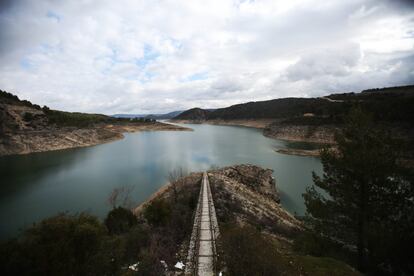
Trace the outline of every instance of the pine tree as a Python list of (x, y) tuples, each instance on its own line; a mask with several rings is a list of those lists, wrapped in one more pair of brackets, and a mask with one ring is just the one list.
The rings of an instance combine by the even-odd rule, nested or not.
[[(412, 178), (399, 164), (399, 159), (401, 148), (396, 139), (373, 123), (370, 115), (365, 113), (359, 108), (354, 108), (347, 117), (345, 126), (335, 137), (337, 145), (335, 149), (322, 149), (321, 156), (324, 172), (322, 177), (313, 173), (314, 186), (309, 187), (304, 195), (308, 218), (316, 232), (325, 237), (351, 245), (355, 245), (357, 249), (357, 260), (358, 268), (362, 271), (372, 270), (374, 266), (380, 263), (391, 266), (396, 263), (401, 263), (403, 257), (398, 257), (402, 249), (401, 238), (406, 238), (412, 245), (413, 237), (413, 216), (414, 212), (413, 203), (414, 196)], [(394, 251), (391, 255), (390, 250)]]

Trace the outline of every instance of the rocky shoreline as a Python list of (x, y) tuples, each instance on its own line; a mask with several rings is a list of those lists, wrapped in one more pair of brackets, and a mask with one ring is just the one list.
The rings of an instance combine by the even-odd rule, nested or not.
[(260, 129), (264, 129), (270, 124), (275, 121), (271, 119), (257, 120), (180, 120), (173, 119), (168, 121), (175, 123), (188, 124), (204, 124), (219, 125), (240, 126), (254, 128)]
[(334, 126), (328, 125), (313, 126), (311, 125), (288, 125), (276, 123), (269, 124), (264, 130), (263, 133), (264, 136), (271, 138), (283, 140), (294, 142), (301, 142), (323, 144), (334, 144), (334, 136), (335, 132), (338, 128)]
[(308, 156), (319, 157), (320, 155), (320, 150), (312, 150), (294, 149), (286, 148), (282, 148), (280, 149), (275, 149), (275, 152), (282, 154), (292, 155), (299, 156)]
[(47, 106), (41, 107), (26, 100), (21, 100), (16, 96), (10, 93), (0, 90), (0, 156), (32, 153), (59, 150), (82, 147), (92, 146), (121, 139), (125, 136), (122, 134), (126, 132), (147, 131), (159, 131), (164, 130), (173, 131), (192, 130), (189, 128), (160, 122), (150, 119), (130, 119), (116, 118), (100, 114), (93, 114), (74, 112), (68, 112), (49, 109)]
[[(302, 125), (290, 125), (280, 124), (280, 120), (266, 119), (260, 120), (170, 120), (171, 122), (185, 124), (202, 124), (221, 125), (238, 126), (249, 127), (263, 130), (263, 135), (269, 138), (287, 141), (290, 142), (301, 142), (313, 144), (317, 144), (334, 145), (334, 134), (337, 129), (337, 127), (329, 125), (316, 126)], [(306, 150), (297, 148), (284, 148), (282, 149), (277, 149), (276, 152), (284, 154), (303, 156), (312, 156), (316, 157), (319, 156), (319, 150)]]
[(71, 127), (46, 129), (42, 130), (26, 130), (13, 133), (3, 133), (0, 138), (0, 156), (32, 153), (67, 149), (72, 148), (87, 147), (110, 142), (124, 138), (123, 133), (127, 132), (148, 131), (187, 131), (191, 129), (169, 124), (158, 122), (152, 122), (139, 124), (135, 123), (127, 124), (103, 124), (95, 126), (83, 128), (75, 128)]

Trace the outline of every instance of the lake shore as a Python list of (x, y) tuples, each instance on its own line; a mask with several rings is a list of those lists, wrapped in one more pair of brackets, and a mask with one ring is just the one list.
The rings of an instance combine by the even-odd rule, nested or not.
[[(169, 120), (174, 123), (189, 124), (208, 124), (215, 125), (238, 126), (254, 128), (263, 130), (262, 135), (269, 138), (291, 142), (300, 142), (314, 144), (333, 144), (333, 138), (334, 128), (322, 126), (316, 128), (312, 128), (308, 126), (301, 126), (277, 125), (281, 120), (271, 119), (264, 119), (260, 120), (183, 120)], [(310, 156), (319, 157), (319, 149), (312, 150), (308, 150), (296, 148), (283, 148), (275, 150), (276, 152), (284, 154), (302, 156)]]
[(149, 123), (134, 123), (112, 124), (101, 124), (85, 128), (75, 128), (71, 127), (50, 129), (39, 131), (22, 131), (15, 133), (8, 133), (1, 137), (0, 144), (0, 156), (28, 154), (30, 153), (52, 151), (72, 148), (87, 147), (119, 140), (124, 138), (123, 133), (137, 132), (142, 131), (192, 131), (192, 129), (171, 124), (158, 122), (151, 122)]
[(270, 124), (274, 122), (276, 120), (270, 119), (265, 119), (261, 120), (168, 120), (174, 123), (189, 124), (206, 124), (217, 125), (238, 126), (249, 127), (251, 128), (264, 129)]
[(298, 149), (286, 148), (283, 148), (279, 149), (275, 149), (275, 152), (283, 154), (301, 156), (308, 156), (319, 157), (320, 155), (320, 150), (308, 150)]

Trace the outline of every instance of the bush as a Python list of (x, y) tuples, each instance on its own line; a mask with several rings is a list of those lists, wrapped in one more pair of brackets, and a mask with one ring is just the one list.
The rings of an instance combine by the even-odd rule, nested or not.
[(105, 115), (97, 114), (91, 114), (75, 112), (65, 112), (61, 111), (51, 110), (44, 105), (43, 110), (48, 118), (50, 123), (55, 124), (59, 126), (86, 127), (99, 123), (104, 123), (116, 120), (113, 118)]
[(19, 240), (12, 240), (1, 246), (0, 263), (2, 263), (0, 274), (3, 275), (79, 275), (94, 274), (96, 264), (93, 260), (94, 255), (99, 251), (102, 238), (105, 234), (105, 229), (96, 217), (85, 214), (73, 216), (65, 214), (61, 214), (45, 220), (27, 230)]
[(147, 207), (144, 212), (144, 216), (148, 222), (150, 224), (156, 226), (164, 225), (169, 220), (171, 213), (171, 207), (169, 203), (168, 204), (165, 200), (159, 199), (161, 200), (155, 200), (148, 206)]
[(307, 255), (311, 255), (319, 257), (329, 257), (344, 261), (351, 265), (355, 265), (354, 253), (348, 248), (334, 241), (324, 237), (322, 237), (311, 231), (304, 231), (294, 239), (293, 247), (296, 252)]
[(117, 207), (117, 208), (112, 209), (108, 214), (104, 221), (104, 222), (110, 234), (121, 234), (127, 232), (132, 227), (137, 224), (137, 219), (133, 213), (129, 210), (121, 207)]
[(221, 239), (224, 253), (224, 260), (228, 268), (230, 275), (279, 275), (280, 271), (278, 267), (281, 262), (277, 262), (279, 255), (275, 247), (264, 238), (259, 231), (249, 226), (239, 227), (231, 225), (224, 228)]
[[(162, 275), (165, 271), (159, 260), (165, 260), (170, 267), (176, 263), (181, 244), (190, 237), (192, 226), (192, 215), (199, 189), (199, 185), (193, 185), (180, 190), (180, 200), (172, 205), (172, 197), (153, 201), (144, 211), (144, 215), (150, 225), (139, 223), (131, 211), (120, 207), (114, 209), (109, 212), (103, 223), (95, 217), (87, 214), (72, 215), (62, 214), (44, 220), (25, 231), (19, 238), (0, 244), (0, 275)], [(128, 270), (128, 266), (139, 262), (139, 272)]]
[(123, 250), (123, 260), (124, 260), (129, 263), (136, 261), (136, 260), (143, 248), (147, 247), (150, 235), (148, 231), (148, 229), (144, 228), (140, 225), (137, 225), (132, 228), (129, 231), (125, 236), (125, 244)]

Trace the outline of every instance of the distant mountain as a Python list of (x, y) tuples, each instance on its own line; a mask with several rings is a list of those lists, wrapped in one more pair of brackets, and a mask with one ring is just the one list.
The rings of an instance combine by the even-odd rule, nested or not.
[(142, 118), (147, 116), (149, 114), (113, 114), (115, 115), (111, 115), (111, 117), (118, 118)]
[(175, 117), (182, 113), (184, 111), (175, 111), (171, 112), (163, 114), (116, 114), (112, 115), (112, 117), (119, 118), (143, 118), (159, 120), (166, 119), (170, 119)]
[(183, 112), (174, 118), (174, 119), (179, 120), (184, 120), (201, 121), (206, 120), (209, 118), (209, 114), (213, 111), (211, 111), (205, 109), (197, 108), (193, 108)]
[(414, 85), (409, 86), (394, 87), (364, 90), (360, 93), (353, 93), (333, 94), (328, 96), (316, 98), (284, 98), (265, 101), (251, 102), (235, 105), (210, 111), (204, 109), (196, 108), (190, 109), (175, 117), (176, 120), (244, 120), (271, 119), (286, 120), (291, 123), (319, 124), (336, 124), (342, 122), (343, 115), (347, 113), (351, 106), (358, 104), (374, 115), (375, 120), (389, 122), (399, 122), (410, 123), (414, 122)]
[(157, 120), (167, 119), (171, 119), (181, 114), (184, 111), (175, 111), (164, 114), (154, 114), (146, 115), (145, 118), (149, 118)]

